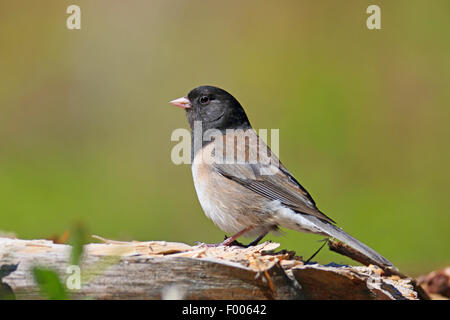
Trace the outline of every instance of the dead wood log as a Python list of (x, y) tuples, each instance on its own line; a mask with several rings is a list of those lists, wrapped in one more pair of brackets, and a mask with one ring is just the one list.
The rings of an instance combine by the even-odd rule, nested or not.
[[(122, 242), (103, 239), (103, 243), (93, 243), (84, 246), (84, 251), (80, 267), (81, 285), (79, 289), (69, 289), (70, 297), (76, 299), (277, 299), (421, 299), (420, 295), (415, 289), (412, 279), (387, 274), (377, 266), (354, 266), (306, 264), (292, 252), (276, 251), (280, 244), (268, 242), (249, 248), (244, 248), (236, 246), (224, 247), (191, 246), (186, 244), (160, 241), (134, 242)], [(27, 240), (0, 238), (0, 270), (9, 270), (0, 277), (0, 284), (11, 289), (17, 299), (41, 299), (42, 295), (31, 272), (35, 266), (42, 266), (57, 271), (63, 284), (67, 284), (72, 273), (68, 271), (71, 249), (69, 245), (57, 244), (47, 240)]]

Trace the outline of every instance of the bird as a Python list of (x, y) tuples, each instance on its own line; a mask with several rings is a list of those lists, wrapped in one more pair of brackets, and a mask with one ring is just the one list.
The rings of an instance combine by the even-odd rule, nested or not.
[(218, 245), (230, 246), (239, 236), (258, 237), (249, 245), (256, 244), (270, 232), (280, 234), (280, 227), (301, 232), (316, 234), (342, 241), (380, 266), (395, 268), (392, 263), (380, 254), (347, 233), (337, 226), (336, 222), (319, 210), (313, 198), (280, 161), (253, 129), (243, 108), (236, 98), (226, 91), (214, 86), (199, 86), (189, 92), (186, 96), (170, 101), (171, 104), (185, 109), (191, 132), (191, 169), (195, 188), (199, 202), (206, 216), (225, 233), (233, 234)]

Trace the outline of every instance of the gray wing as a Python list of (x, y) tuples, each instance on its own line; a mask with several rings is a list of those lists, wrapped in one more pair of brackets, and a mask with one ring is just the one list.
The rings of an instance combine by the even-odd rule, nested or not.
[(249, 129), (244, 131), (237, 130), (231, 134), (227, 133), (218, 141), (222, 141), (223, 146), (218, 145), (218, 154), (222, 155), (225, 148), (227, 157), (232, 149), (234, 151), (233, 156), (235, 161), (230, 164), (215, 161), (212, 165), (216, 172), (229, 179), (266, 198), (270, 200), (277, 200), (294, 211), (315, 216), (323, 221), (334, 223), (334, 221), (321, 212), (310, 195), (280, 162), (276, 156), (270, 149), (257, 135), (253, 129)]
[[(309, 194), (281, 164), (277, 167), (272, 165), (254, 164), (239, 164), (213, 164), (216, 171), (223, 176), (270, 200), (278, 200), (284, 205), (297, 212), (313, 215), (328, 222), (334, 223), (334, 221), (321, 212), (316, 206), (314, 201)], [(266, 174), (268, 172), (273, 174)]]

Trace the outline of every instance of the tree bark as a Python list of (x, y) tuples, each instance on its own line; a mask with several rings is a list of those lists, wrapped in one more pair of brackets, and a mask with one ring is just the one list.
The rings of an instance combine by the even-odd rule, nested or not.
[[(356, 266), (305, 264), (294, 252), (276, 251), (280, 244), (268, 242), (249, 248), (235, 247), (210, 247), (203, 245), (191, 246), (186, 244), (160, 241), (134, 242), (121, 242), (108, 240), (97, 237), (105, 242), (85, 245), (80, 265), (81, 275), (81, 289), (68, 289), (71, 298), (76, 299), (271, 299), (385, 299), (394, 300), (426, 298), (417, 288), (413, 279), (390, 274), (375, 266)], [(34, 267), (39, 266), (55, 270), (64, 286), (71, 281), (72, 269), (68, 269), (71, 251), (71, 246), (63, 244), (57, 244), (47, 240), (27, 240), (0, 238), (0, 287), (10, 289), (17, 299), (43, 299), (32, 273)]]

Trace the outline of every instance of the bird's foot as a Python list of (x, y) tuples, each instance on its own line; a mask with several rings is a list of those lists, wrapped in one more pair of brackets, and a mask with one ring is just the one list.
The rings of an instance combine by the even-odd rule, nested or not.
[(254, 228), (255, 227), (251, 226), (243, 230), (230, 237), (225, 236), (225, 240), (221, 243), (217, 244), (208, 244), (202, 243), (198, 244), (199, 246), (206, 247), (230, 246), (235, 246), (233, 245), (240, 246), (245, 248), (246, 247), (251, 246), (259, 242), (265, 234), (259, 237), (254, 241), (247, 246), (243, 245), (236, 240), (240, 236)]
[(205, 243), (198, 241), (195, 242), (196, 245), (200, 247), (212, 248), (216, 247), (225, 246), (236, 246), (246, 248), (250, 246), (251, 245), (245, 245), (239, 242), (231, 237), (227, 237), (225, 234), (224, 241), (220, 243), (215, 243), (211, 244)]
[[(225, 244), (225, 245), (230, 246), (235, 246), (245, 248), (247, 248), (251, 245), (247, 245), (243, 244), (236, 240), (232, 240), (234, 241), (227, 243), (229, 244)], [(224, 242), (228, 241), (226, 240), (230, 238), (225, 238)]]

